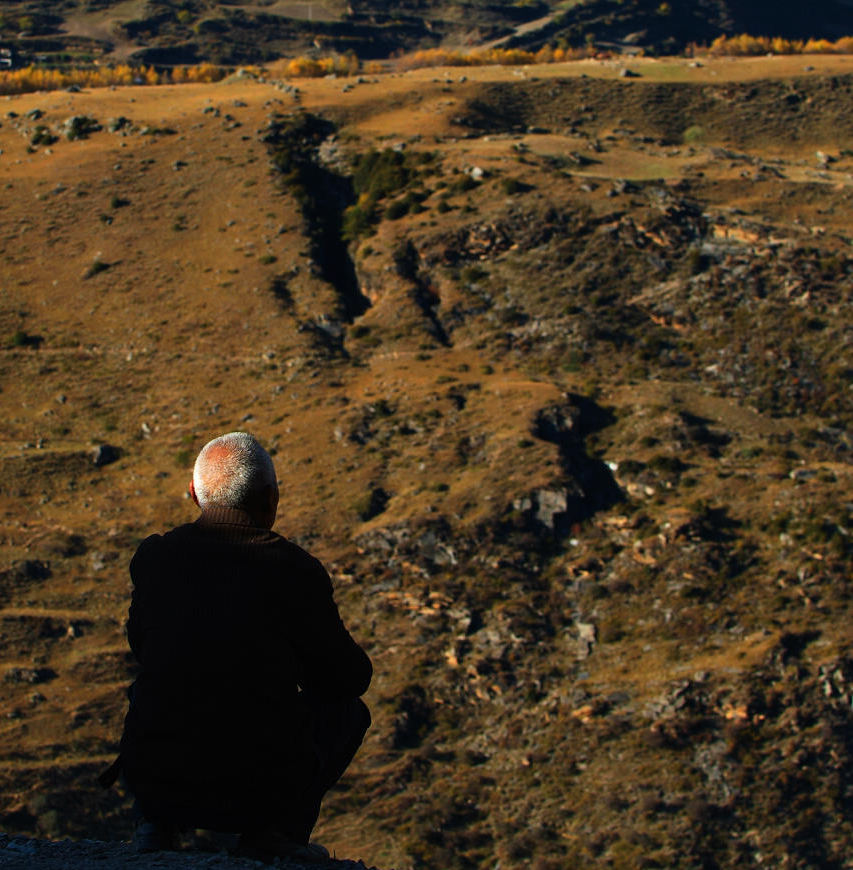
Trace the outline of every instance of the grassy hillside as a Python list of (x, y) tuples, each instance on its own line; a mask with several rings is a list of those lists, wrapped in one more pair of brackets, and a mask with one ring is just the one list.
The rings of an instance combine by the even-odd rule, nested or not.
[(356, 764), (326, 805), (316, 836), (344, 855), (386, 867), (640, 867), (845, 866), (852, 847), (851, 806), (850, 372), (852, 63), (844, 56), (733, 61), (636, 60), (625, 78), (620, 63), (592, 61), (514, 69), (433, 70), (286, 85), (238, 76), (213, 84), (30, 94), (2, 101), (0, 179), (4, 195), (0, 308), (0, 526), (0, 829), (56, 837), (126, 837), (132, 827), (126, 800), (93, 782), (116, 748), (132, 666), (122, 634), (129, 593), (126, 565), (139, 539), (196, 515), (184, 493), (194, 453), (215, 433), (247, 427), (274, 452), (283, 490), (277, 530), (311, 549), (330, 566), (344, 618), (374, 659), (373, 726)]

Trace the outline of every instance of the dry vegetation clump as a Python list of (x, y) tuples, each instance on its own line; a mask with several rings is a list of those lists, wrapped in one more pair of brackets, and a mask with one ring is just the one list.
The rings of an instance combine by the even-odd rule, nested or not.
[(752, 36), (745, 33), (729, 37), (722, 35), (716, 38), (707, 49), (696, 48), (695, 52), (716, 57), (725, 56), (754, 56), (771, 54), (778, 55), (819, 54), (853, 54), (853, 36), (841, 37), (834, 41), (826, 39), (812, 39), (804, 40), (786, 39), (782, 37)]
[(394, 64), (401, 70), (445, 66), (485, 66), (494, 65), (515, 66), (546, 63), (558, 63), (595, 56), (596, 50), (591, 45), (576, 48), (547, 45), (536, 51), (527, 51), (522, 49), (496, 48), (481, 50), (464, 51), (441, 48), (419, 50), (399, 58)]
[(176, 67), (169, 71), (158, 70), (151, 66), (135, 67), (123, 64), (113, 66), (79, 67), (66, 69), (41, 67), (33, 65), (17, 70), (0, 70), (0, 94), (6, 95), (55, 90), (72, 87), (98, 87), (184, 83), (208, 83), (218, 81), (226, 75), (226, 70), (211, 63), (203, 63), (195, 66)]
[(284, 67), (284, 75), (295, 78), (310, 78), (334, 75), (353, 76), (361, 70), (361, 63), (354, 53), (343, 56), (338, 55), (323, 57), (313, 57), (303, 56), (293, 58), (287, 61)]

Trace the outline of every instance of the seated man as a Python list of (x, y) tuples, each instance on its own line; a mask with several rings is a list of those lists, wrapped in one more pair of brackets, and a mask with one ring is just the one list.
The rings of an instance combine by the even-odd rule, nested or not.
[(307, 846), (325, 792), (337, 781), (353, 757), (371, 720), (361, 697), (372, 678), (371, 661), (345, 629), (334, 602), (330, 578), (317, 559), (272, 531), (279, 495), (272, 458), (250, 434), (235, 432), (218, 437), (203, 448), (195, 463), (190, 493), (202, 512), (196, 521), (142, 541), (129, 566), (134, 589), (127, 627), (129, 643), (142, 669), (133, 685), (117, 764), (144, 818), (137, 832), (137, 845), (144, 850), (174, 847), (180, 829), (199, 828), (240, 833), (240, 852), (257, 857), (323, 855), (322, 847)]

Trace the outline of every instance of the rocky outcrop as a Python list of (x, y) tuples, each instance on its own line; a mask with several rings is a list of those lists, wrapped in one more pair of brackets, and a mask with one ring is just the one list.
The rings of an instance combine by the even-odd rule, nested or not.
[[(196, 851), (188, 852), (155, 852), (140, 856), (130, 844), (85, 839), (78, 841), (67, 840), (50, 841), (0, 834), (0, 866), (5, 870), (122, 870), (141, 867), (165, 870), (254, 870), (265, 867), (277, 867), (283, 870), (303, 870), (307, 865), (279, 858), (272, 864), (250, 859), (235, 857), (226, 852), (210, 853)], [(329, 859), (326, 863), (309, 865), (316, 870), (368, 870), (362, 861)]]

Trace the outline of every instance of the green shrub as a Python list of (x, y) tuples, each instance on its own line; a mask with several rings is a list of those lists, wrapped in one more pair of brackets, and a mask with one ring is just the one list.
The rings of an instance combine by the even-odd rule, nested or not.
[(501, 189), (506, 195), (510, 196), (527, 191), (531, 189), (530, 185), (526, 184), (518, 179), (513, 177), (509, 177), (505, 178), (502, 178), (499, 183)]
[(488, 277), (489, 273), (484, 269), (477, 265), (468, 265), (461, 270), (460, 275), (460, 279), (463, 284), (475, 284)]
[(30, 142), (31, 146), (36, 146), (43, 145), (48, 146), (53, 144), (57, 141), (57, 137), (44, 125), (37, 125), (31, 137)]
[(341, 228), (342, 239), (346, 242), (354, 241), (363, 235), (367, 235), (372, 232), (375, 220), (373, 208), (353, 205), (344, 210)]
[(660, 454), (649, 460), (648, 467), (660, 472), (678, 474), (685, 470), (687, 466), (677, 457), (664, 454)]
[(702, 252), (700, 248), (696, 246), (692, 246), (688, 251), (686, 261), (688, 270), (691, 275), (695, 275), (699, 274), (707, 269), (709, 264), (708, 259)]
[(87, 138), (89, 135), (102, 129), (100, 124), (93, 118), (89, 116), (76, 115), (70, 118), (66, 121), (64, 127), (65, 135), (68, 140), (73, 140)]
[(390, 220), (396, 220), (408, 214), (410, 210), (410, 203), (408, 198), (396, 200), (389, 204), (385, 211), (385, 217)]
[(359, 196), (366, 194), (375, 201), (405, 188), (417, 174), (404, 153), (386, 147), (382, 152), (374, 150), (358, 155), (355, 161), (352, 184), (354, 192)]
[(385, 509), (391, 496), (380, 487), (374, 487), (367, 493), (357, 500), (354, 506), (356, 512), (360, 519), (365, 522), (382, 513)]
[(453, 193), (461, 193), (469, 191), (477, 187), (479, 183), (470, 176), (466, 174), (452, 183), (449, 190)]
[(705, 137), (705, 131), (703, 127), (699, 125), (692, 125), (683, 132), (682, 137), (684, 143), (688, 145), (695, 144), (699, 144), (703, 142)]

